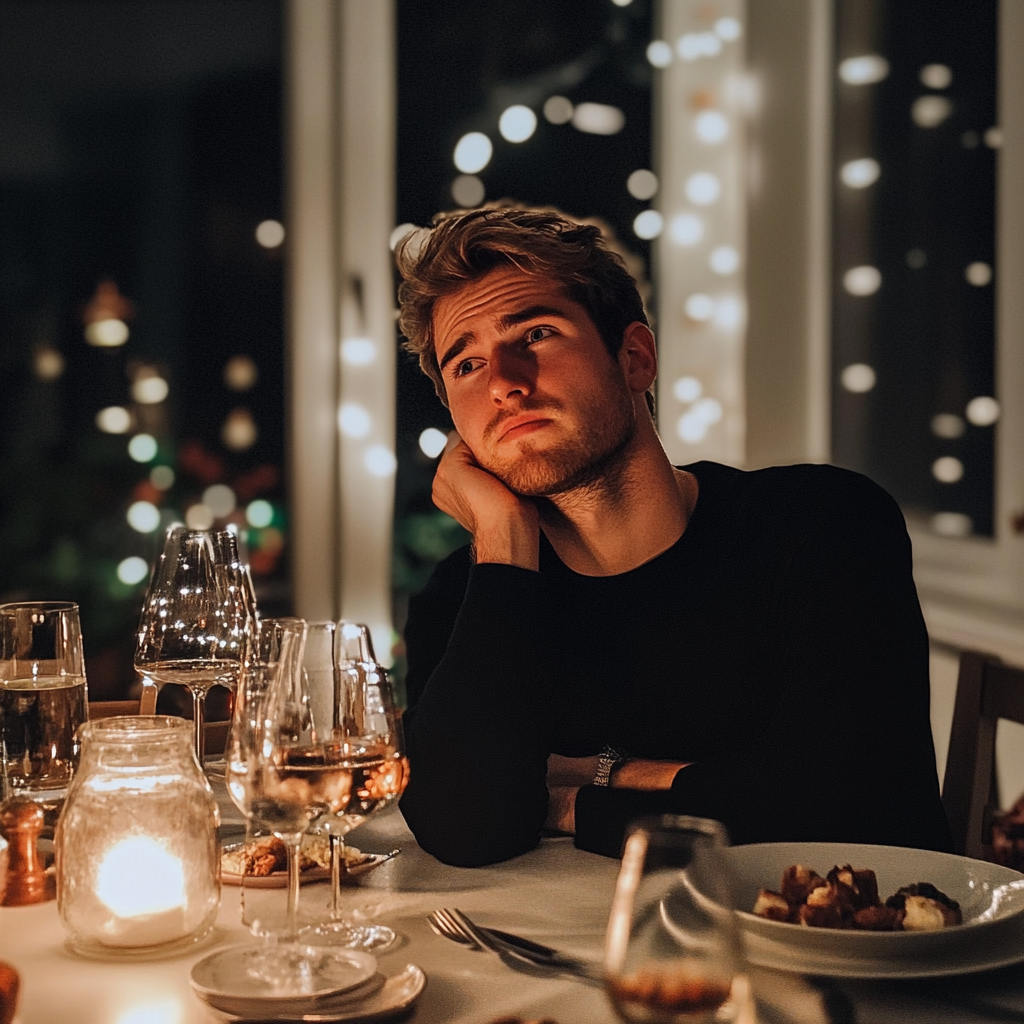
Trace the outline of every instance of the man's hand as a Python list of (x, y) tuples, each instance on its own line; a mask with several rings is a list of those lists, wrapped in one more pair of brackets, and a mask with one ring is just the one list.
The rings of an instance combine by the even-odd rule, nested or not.
[[(573, 758), (552, 754), (548, 757), (547, 782), (549, 797), (548, 815), (544, 825), (547, 829), (575, 834), (574, 804), (578, 787), (592, 783), (597, 770), (598, 756)], [(686, 767), (688, 763), (637, 759), (627, 761), (613, 771), (610, 783), (611, 788), (623, 788), (647, 791), (668, 791), (678, 771)]]
[(476, 562), (511, 564), (536, 571), (539, 567), (539, 520), (537, 508), (532, 501), (517, 496), (492, 474), (481, 467), (464, 441), (453, 431), (434, 477), (432, 495), (434, 505), (454, 518), (472, 534)]

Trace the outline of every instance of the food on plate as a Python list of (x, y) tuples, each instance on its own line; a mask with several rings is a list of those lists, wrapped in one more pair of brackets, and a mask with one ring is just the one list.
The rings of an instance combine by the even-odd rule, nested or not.
[[(253, 877), (264, 877), (287, 869), (287, 854), (285, 844), (275, 836), (264, 836), (245, 844), (222, 851), (221, 868), (223, 873)], [(330, 855), (329, 842), (325, 837), (307, 834), (302, 837), (299, 862), (300, 871), (330, 867)], [(346, 865), (351, 868), (362, 862), (364, 857), (361, 851), (347, 845), (344, 849)]]
[(877, 881), (874, 871), (869, 869), (854, 869), (851, 865), (834, 866), (825, 878), (806, 866), (797, 864), (784, 869), (779, 892), (761, 888), (753, 909), (755, 915), (771, 920), (816, 927), (873, 931), (931, 931), (962, 923), (960, 905), (930, 883), (918, 882), (901, 888), (883, 903), (879, 897)]

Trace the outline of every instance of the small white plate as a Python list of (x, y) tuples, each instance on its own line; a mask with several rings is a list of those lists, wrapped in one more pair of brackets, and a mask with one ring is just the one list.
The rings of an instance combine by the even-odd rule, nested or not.
[(417, 965), (407, 964), (399, 974), (386, 980), (378, 991), (363, 1000), (354, 1001), (342, 999), (318, 1001), (315, 1008), (308, 1011), (291, 1014), (264, 1007), (259, 1015), (250, 1012), (244, 1015), (227, 1013), (207, 1003), (207, 1007), (214, 1018), (226, 1024), (242, 1019), (250, 1020), (271, 1019), (289, 1024), (335, 1024), (341, 1022), (364, 1024), (385, 1020), (403, 1013), (418, 999), (426, 984), (426, 975)]
[[(1024, 959), (1024, 875), (998, 865), (943, 853), (894, 847), (825, 843), (774, 843), (733, 847), (726, 852), (737, 881), (736, 899), (749, 960), (756, 965), (840, 977), (927, 977), (978, 971)], [(875, 870), (881, 899), (914, 882), (930, 882), (960, 904), (965, 923), (933, 932), (872, 932), (815, 928), (768, 920), (749, 913), (761, 888), (778, 891), (784, 869), (800, 863), (825, 875), (835, 864)]]
[[(222, 949), (202, 959), (193, 966), (190, 978), (193, 989), (207, 1002), (222, 999), (253, 1001), (273, 1010), (304, 1009), (311, 1003), (347, 992), (371, 979), (377, 971), (376, 957), (359, 951), (326, 947), (270, 945), (259, 943)], [(268, 956), (293, 956), (297, 962), (291, 967), (276, 966), (275, 977), (263, 977), (267, 973), (259, 961)], [(314, 961), (316, 970), (304, 970), (300, 960)]]

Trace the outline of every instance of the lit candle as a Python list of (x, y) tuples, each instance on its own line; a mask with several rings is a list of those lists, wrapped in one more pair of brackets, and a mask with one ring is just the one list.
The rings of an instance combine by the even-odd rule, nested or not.
[(96, 874), (95, 895), (109, 913), (101, 928), (103, 943), (120, 946), (154, 945), (183, 937), (190, 931), (186, 924), (187, 899), (182, 861), (168, 852), (163, 845), (148, 837), (139, 835), (122, 839), (108, 851), (99, 866)]

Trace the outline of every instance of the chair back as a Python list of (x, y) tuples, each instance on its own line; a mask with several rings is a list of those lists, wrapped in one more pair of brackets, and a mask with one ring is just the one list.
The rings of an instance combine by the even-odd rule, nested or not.
[(995, 775), (995, 753), (996, 725), (1000, 718), (1024, 724), (1024, 669), (1004, 665), (997, 657), (967, 650), (961, 655), (952, 727), (942, 792), (942, 800), (953, 836), (956, 853), (980, 859), (991, 859), (991, 828), (993, 816), (1000, 811)]
[(134, 715), (151, 715), (155, 714), (158, 691), (156, 685), (143, 685), (140, 698), (131, 700), (90, 702), (88, 706), (89, 718), (93, 720), (117, 716)]

